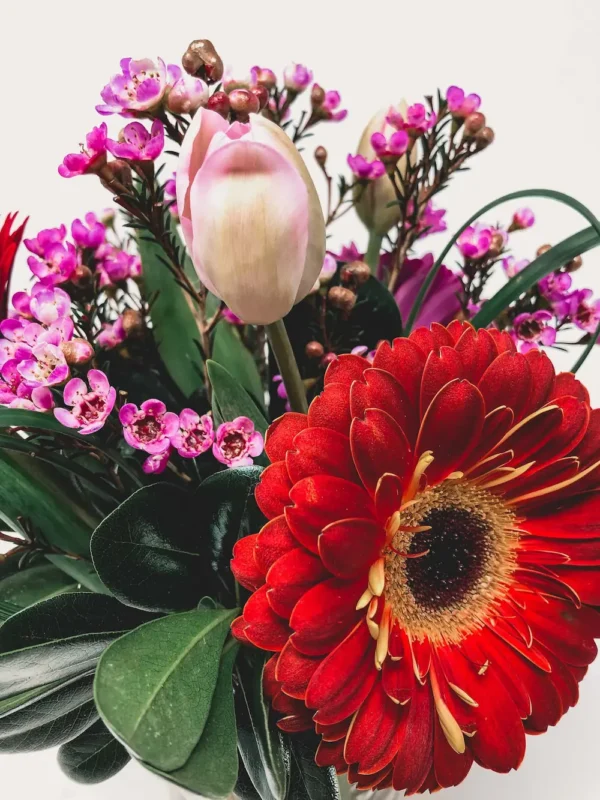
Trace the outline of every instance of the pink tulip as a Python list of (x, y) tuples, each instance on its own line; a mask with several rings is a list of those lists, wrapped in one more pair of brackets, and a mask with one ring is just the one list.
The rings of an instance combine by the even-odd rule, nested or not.
[(229, 123), (216, 113), (202, 107), (193, 118), (183, 142), (177, 172), (177, 204), (186, 243), (196, 270), (206, 287), (223, 300), (234, 313), (248, 323), (268, 324), (286, 315), (292, 307), (309, 293), (320, 273), (325, 253), (325, 232), (323, 216), (316, 191), (303, 160), (285, 132), (264, 117), (252, 114), (249, 123)]

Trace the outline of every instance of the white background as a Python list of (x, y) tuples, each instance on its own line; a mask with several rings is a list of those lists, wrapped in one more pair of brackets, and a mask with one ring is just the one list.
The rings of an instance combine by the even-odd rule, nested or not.
[[(92, 177), (63, 180), (55, 171), (65, 153), (74, 151), (86, 132), (99, 120), (94, 110), (101, 89), (124, 56), (160, 56), (176, 63), (192, 38), (211, 37), (225, 60), (240, 74), (255, 63), (279, 70), (291, 60), (307, 63), (325, 88), (338, 88), (351, 113), (343, 125), (330, 125), (308, 145), (309, 153), (317, 142), (328, 146), (332, 171), (343, 171), (347, 152), (354, 149), (363, 125), (376, 109), (404, 97), (415, 103), (425, 94), (455, 83), (483, 96), (483, 110), (497, 134), (496, 143), (477, 159), (472, 172), (460, 175), (440, 199), (449, 209), (448, 220), (451, 231), (489, 200), (516, 189), (545, 187), (569, 192), (600, 215), (598, 139), (600, 127), (598, 35), (600, 4), (586, 0), (506, 0), (492, 4), (479, 0), (430, 0), (426, 2), (309, 0), (303, 2), (186, 0), (106, 3), (28, 0), (9, 0), (0, 13), (0, 215), (14, 209), (30, 215), (29, 235), (107, 205), (108, 196)], [(600, 796), (598, 719), (600, 714), (600, 666), (595, 666), (583, 684), (580, 705), (545, 736), (528, 738), (528, 752), (521, 770), (505, 777), (474, 768), (463, 786), (445, 792), (446, 800), (557, 800), (565, 798), (596, 800)], [(0, 756), (2, 796), (38, 800), (137, 800), (167, 800), (168, 788), (134, 765), (108, 784), (91, 788), (70, 784), (57, 769), (50, 752), (28, 756)], [(541, 200), (532, 202), (539, 221), (533, 230), (513, 239), (518, 257), (532, 257), (539, 243), (556, 242), (586, 225), (574, 212)], [(588, 254), (576, 281), (600, 293), (597, 253)], [(596, 403), (600, 402), (599, 352), (580, 370)], [(353, 238), (363, 245), (365, 236), (358, 222), (347, 219), (334, 232), (337, 244)], [(508, 219), (512, 206), (493, 215), (489, 222)], [(115, 116), (108, 121), (114, 137), (123, 123)], [(439, 249), (445, 241), (444, 233), (429, 241)], [(573, 355), (556, 360), (564, 368), (573, 361)], [(27, 280), (21, 252), (19, 279)]]

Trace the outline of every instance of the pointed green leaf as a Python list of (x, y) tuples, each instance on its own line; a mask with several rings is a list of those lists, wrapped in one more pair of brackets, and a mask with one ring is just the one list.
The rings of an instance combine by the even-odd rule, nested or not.
[(117, 640), (102, 656), (96, 672), (95, 699), (100, 715), (107, 725), (139, 758), (160, 770), (170, 772), (184, 766), (202, 735), (208, 716), (217, 680), (222, 646), (236, 611), (224, 610), (214, 611), (203, 609), (168, 616), (146, 624)]
[(251, 396), (258, 406), (260, 410), (264, 412), (264, 391), (261, 379), (255, 361), (250, 352), (243, 343), (237, 328), (224, 320), (217, 324), (214, 335), (212, 350), (212, 359), (223, 366), (232, 375)]
[(83, 784), (97, 784), (111, 778), (124, 768), (130, 760), (130, 756), (126, 750), (110, 733), (103, 722), (99, 720), (76, 738), (61, 747), (58, 754), (58, 763), (64, 773), (73, 781)]
[(291, 737), (291, 766), (290, 789), (287, 800), (340, 800), (339, 785), (334, 768), (321, 768), (315, 762), (315, 754), (321, 737), (311, 732), (306, 732)]
[(38, 602), (69, 591), (77, 591), (77, 584), (63, 572), (51, 564), (41, 563), (13, 574), (0, 581), (0, 600), (15, 604), (19, 610)]
[(66, 575), (78, 583), (83, 589), (102, 594), (110, 594), (110, 592), (100, 579), (93, 566), (88, 560), (78, 559), (63, 555), (49, 554), (45, 557)]
[(67, 713), (37, 728), (25, 731), (6, 738), (0, 738), (0, 753), (21, 753), (32, 752), (56, 747), (70, 741), (97, 721), (98, 717), (93, 700), (79, 706)]

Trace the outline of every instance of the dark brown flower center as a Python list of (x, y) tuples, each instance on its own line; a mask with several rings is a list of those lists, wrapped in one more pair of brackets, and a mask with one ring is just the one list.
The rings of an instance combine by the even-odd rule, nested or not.
[(246, 440), (243, 434), (239, 432), (232, 432), (225, 435), (222, 446), (222, 450), (226, 457), (232, 459), (239, 457), (244, 451), (246, 447)]
[(133, 422), (132, 427), (134, 434), (139, 441), (147, 443), (153, 441), (162, 433), (162, 426), (155, 416), (145, 416)]

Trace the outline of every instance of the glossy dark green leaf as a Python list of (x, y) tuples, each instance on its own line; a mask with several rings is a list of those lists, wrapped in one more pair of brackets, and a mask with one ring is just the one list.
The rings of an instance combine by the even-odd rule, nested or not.
[[(68, 483), (59, 476), (51, 466), (21, 453), (9, 453), (0, 450), (0, 508), (6, 518), (14, 520), (24, 515), (54, 546), (61, 550), (83, 556), (89, 553), (89, 539), (98, 520), (87, 510), (72, 501)], [(69, 502), (65, 502), (65, 498), (69, 498)]]
[(77, 590), (77, 584), (63, 572), (51, 564), (40, 563), (16, 573), (0, 581), (0, 599), (14, 604), (21, 609), (39, 601), (51, 598), (56, 595)]
[(138, 490), (105, 519), (94, 532), (91, 549), (95, 569), (103, 582), (121, 602), (143, 609), (158, 611), (180, 611), (194, 608), (202, 596), (212, 594), (216, 584), (199, 531), (202, 509), (196, 512), (191, 496), (176, 486), (164, 482)]
[(253, 785), (242, 758), (238, 752), (238, 777), (234, 791), (235, 796), (240, 800), (262, 800), (261, 796)]
[(258, 652), (244, 651), (237, 663), (236, 668), (239, 680), (239, 687), (236, 696), (236, 710), (238, 730), (238, 748), (248, 775), (253, 785), (263, 800), (285, 800), (289, 784), (289, 772), (290, 758), (289, 749), (285, 738), (273, 721), (269, 704), (263, 693), (263, 672), (265, 663), (269, 656)]
[(241, 385), (250, 395), (264, 414), (264, 391), (259, 373), (253, 357), (241, 340), (240, 335), (236, 327), (225, 321), (221, 321), (217, 325), (215, 330), (212, 351), (212, 359), (223, 366)]
[(57, 747), (73, 739), (97, 721), (98, 717), (94, 703), (91, 701), (78, 707), (64, 715), (41, 726), (10, 737), (0, 738), (0, 753), (25, 753)]
[(402, 321), (396, 301), (388, 289), (376, 278), (371, 276), (367, 282), (360, 287), (357, 293), (357, 300), (349, 319), (354, 329), (358, 328), (363, 332), (360, 338), (362, 344), (373, 350), (380, 340), (391, 340), (402, 335)]
[(112, 735), (100, 719), (76, 738), (62, 746), (58, 753), (58, 763), (64, 773), (73, 781), (83, 784), (98, 784), (111, 778), (124, 768), (130, 760), (130, 756), (127, 751)]
[(183, 767), (170, 773), (162, 773), (167, 779), (188, 790), (211, 800), (223, 800), (229, 797), (236, 784), (238, 772), (238, 760), (236, 734), (236, 725), (233, 696), (232, 671), (237, 651), (237, 644), (222, 656), (217, 683), (212, 700), (209, 716), (200, 739), (189, 759)]
[(146, 624), (117, 640), (102, 656), (96, 672), (95, 699), (100, 715), (110, 729), (142, 760), (159, 770), (171, 772), (184, 766), (199, 741), (208, 718), (217, 680), (222, 647), (235, 611), (202, 609), (168, 616)]
[(60, 687), (64, 685), (65, 681), (58, 681), (54, 683), (47, 684), (13, 695), (3, 700), (0, 700), (0, 718), (11, 713), (18, 708), (24, 707), (40, 699), (57, 691)]
[(201, 522), (202, 538), (206, 537), (210, 544), (211, 567), (222, 582), (229, 588), (233, 589), (233, 580), (230, 570), (230, 563), (233, 547), (237, 539), (260, 530), (266, 521), (254, 499), (254, 491), (262, 471), (262, 467), (253, 466), (230, 469), (216, 473), (205, 480), (199, 488), (195, 496)]
[(15, 614), (21, 610), (22, 608), (12, 603), (0, 600), (0, 623), (5, 621)]
[(66, 593), (36, 604), (11, 617), (0, 629), (0, 700), (53, 682), (66, 680), (94, 669), (98, 659), (107, 646), (124, 632), (148, 620), (149, 616), (123, 605), (113, 597), (89, 593)]
[(287, 800), (340, 800), (339, 785), (334, 768), (321, 768), (315, 762), (315, 754), (320, 738), (312, 732), (306, 732), (290, 737), (291, 747), (291, 766), (290, 787)]
[(76, 582), (85, 590), (103, 594), (110, 594), (109, 590), (102, 582), (96, 572), (91, 562), (83, 559), (75, 559), (69, 556), (54, 554), (49, 554), (45, 557), (66, 575)]
[(204, 369), (200, 346), (200, 335), (190, 304), (190, 299), (167, 266), (160, 258), (165, 258), (164, 252), (158, 244), (149, 242), (142, 237), (138, 237), (138, 246), (143, 266), (143, 283), (145, 296), (153, 299), (150, 310), (153, 334), (160, 355), (165, 367), (173, 380), (185, 397), (189, 397), (195, 392), (204, 387)]

